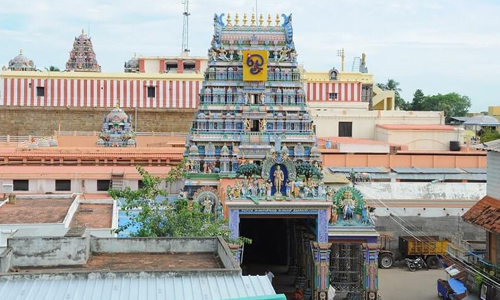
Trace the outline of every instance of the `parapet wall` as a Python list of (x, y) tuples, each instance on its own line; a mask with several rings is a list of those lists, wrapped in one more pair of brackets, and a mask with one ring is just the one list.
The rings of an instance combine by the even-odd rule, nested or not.
[(90, 238), (88, 234), (79, 237), (13, 237), (8, 239), (8, 248), (11, 248), (13, 252), (12, 266), (17, 267), (40, 267), (84, 265), (89, 258), (90, 250)]
[(129, 238), (125, 238), (121, 239), (113, 238), (100, 238), (91, 240), (91, 251), (94, 253), (166, 253), (170, 252), (183, 253), (190, 252), (207, 253), (214, 253), (217, 249), (217, 239), (213, 238)]
[[(110, 108), (77, 108), (55, 107), (0, 107), (0, 120), (4, 121), (0, 127), (0, 135), (27, 136), (27, 135), (44, 136), (52, 135), (54, 131), (60, 129), (64, 131), (101, 131), (104, 116), (110, 112)], [(134, 110), (125, 109), (125, 112), (132, 115), (132, 123), (137, 123), (137, 131), (144, 132), (188, 132), (190, 128), (193, 117), (194, 109), (178, 109), (140, 108), (137, 112), (137, 121)]]

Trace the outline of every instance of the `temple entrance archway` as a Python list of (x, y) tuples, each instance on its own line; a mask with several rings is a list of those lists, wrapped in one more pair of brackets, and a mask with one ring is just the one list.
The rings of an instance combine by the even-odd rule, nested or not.
[(313, 240), (316, 238), (315, 231), (317, 219), (316, 215), (287, 216), (271, 215), (261, 215), (257, 216), (247, 215), (240, 218), (240, 235), (252, 239), (252, 244), (246, 245), (243, 255), (242, 266), (245, 274), (256, 275), (263, 275), (269, 270), (273, 273), (275, 277), (272, 282), (275, 289), (278, 293), (284, 293), (289, 294), (295, 292), (295, 281), (300, 272), (297, 266), (299, 257), (303, 255), (303, 249), (297, 249), (302, 245), (298, 240), (304, 237)]

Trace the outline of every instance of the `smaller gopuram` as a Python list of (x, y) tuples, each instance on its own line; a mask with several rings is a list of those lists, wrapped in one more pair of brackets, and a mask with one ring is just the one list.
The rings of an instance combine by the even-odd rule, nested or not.
[(132, 117), (124, 112), (117, 103), (116, 107), (108, 114), (109, 115), (104, 116), (104, 120), (101, 133), (99, 134), (99, 138), (97, 142), (97, 146), (104, 147), (137, 147), (136, 135), (132, 127)]
[(9, 61), (8, 68), (6, 69), (13, 71), (36, 71), (36, 67), (33, 61), (24, 56), (22, 51), (21, 49), (19, 54), (11, 60)]
[(91, 72), (101, 72), (101, 67), (97, 62), (95, 53), (93, 49), (91, 38), (85, 34), (83, 29), (81, 35), (75, 38), (68, 62), (66, 64), (66, 71)]
[(138, 73), (140, 72), (139, 65), (139, 60), (135, 52), (134, 55), (131, 59), (124, 63), (124, 72), (127, 73)]

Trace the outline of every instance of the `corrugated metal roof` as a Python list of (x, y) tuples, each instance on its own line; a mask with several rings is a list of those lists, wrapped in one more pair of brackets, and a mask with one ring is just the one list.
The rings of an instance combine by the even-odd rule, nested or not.
[(328, 170), (333, 173), (349, 173), (353, 170), (356, 173), (389, 173), (389, 170), (383, 167), (329, 167)]
[(393, 171), (400, 174), (458, 174), (465, 173), (465, 171), (461, 169), (457, 168), (424, 168), (413, 167), (409, 168), (392, 168)]
[(487, 169), (485, 168), (461, 168), (464, 170), (468, 173), (471, 174), (485, 174), (487, 173)]
[(5, 280), (0, 279), (0, 299), (31, 300), (62, 300), (66, 299), (79, 300), (187, 300), (220, 300), (270, 295), (276, 294), (267, 276), (210, 275), (184, 275), (182, 276), (159, 276), (155, 277), (141, 276), (132, 277), (122, 276), (105, 276), (98, 278), (69, 278), (59, 279), (53, 277), (48, 280), (46, 275), (36, 279), (12, 278)]

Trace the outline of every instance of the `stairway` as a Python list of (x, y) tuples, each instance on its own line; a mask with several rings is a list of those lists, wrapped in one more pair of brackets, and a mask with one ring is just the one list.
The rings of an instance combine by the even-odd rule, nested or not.
[(124, 186), (124, 181), (123, 183), (124, 177), (124, 172), (112, 172), (111, 177), (111, 189), (116, 190), (123, 190)]

